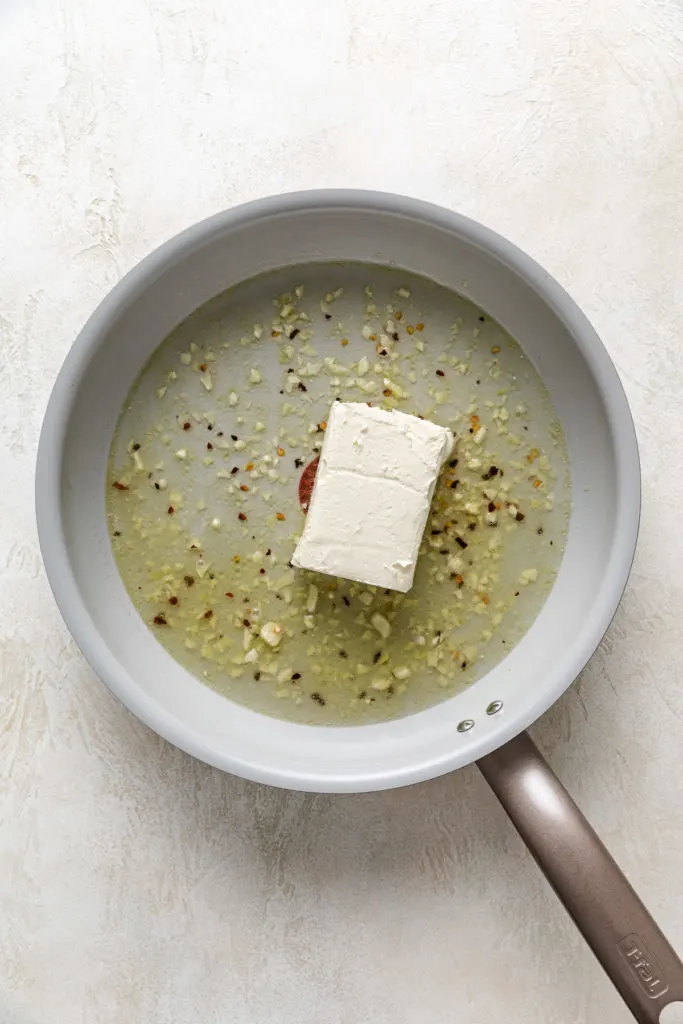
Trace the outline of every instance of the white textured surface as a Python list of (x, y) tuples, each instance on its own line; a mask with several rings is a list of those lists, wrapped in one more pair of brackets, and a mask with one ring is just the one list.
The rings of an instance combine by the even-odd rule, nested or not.
[(329, 185), (379, 187), (433, 199), (485, 221), (543, 261), (590, 315), (623, 374), (642, 443), (644, 504), (641, 540), (630, 589), (607, 640), (583, 677), (537, 728), (536, 736), (679, 949), (683, 949), (683, 679), (683, 535), (680, 524), (683, 435), (678, 396), (683, 385), (683, 134), (683, 9), (668, 0), (442, 0), (295, 0), (226, 0), (6, 0), (0, 8), (0, 879), (0, 1023), (5, 1024), (212, 1024), (451, 1024), (616, 1024), (630, 1020), (473, 769), (411, 790), (358, 797), (316, 797), (263, 790), (194, 763), (140, 726), (95, 680), (67, 636), (47, 587), (38, 552), (32, 512), (32, 467), (42, 412), (61, 359), (86, 316), (125, 270), (169, 234), (229, 204), (278, 190)]

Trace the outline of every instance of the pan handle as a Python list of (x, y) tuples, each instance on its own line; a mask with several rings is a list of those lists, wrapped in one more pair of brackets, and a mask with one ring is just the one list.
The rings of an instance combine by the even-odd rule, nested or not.
[(477, 762), (478, 767), (498, 798), (533, 856), (636, 1019), (641, 1024), (658, 1024), (664, 1006), (679, 1001), (677, 1007), (662, 1015), (661, 1021), (683, 1021), (683, 964), (607, 850), (525, 732)]

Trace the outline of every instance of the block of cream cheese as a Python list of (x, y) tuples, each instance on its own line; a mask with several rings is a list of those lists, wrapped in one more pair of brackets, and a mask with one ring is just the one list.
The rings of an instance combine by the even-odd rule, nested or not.
[(387, 411), (360, 403), (335, 402), (331, 409), (304, 530), (291, 561), (295, 566), (372, 585), (404, 592), (410, 589), (436, 480), (443, 462), (452, 451), (453, 437), (449, 430), (428, 421), (393, 410)]

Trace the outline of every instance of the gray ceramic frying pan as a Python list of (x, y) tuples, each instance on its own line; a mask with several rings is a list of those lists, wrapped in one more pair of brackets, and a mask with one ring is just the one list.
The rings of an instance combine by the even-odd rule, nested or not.
[[(620, 381), (598, 337), (571, 299), (538, 265), (494, 233), (456, 214), (413, 200), (375, 193), (334, 191), (297, 194), (264, 200), (218, 215), (180, 234), (148, 257), (117, 285), (89, 320), (66, 359), (49, 403), (40, 442), (36, 494), (40, 541), (51, 585), (67, 624), (89, 662), (112, 691), (151, 728), (191, 754), (222, 769), (263, 783), (313, 791), (350, 792), (405, 785), (430, 778), (475, 761), (638, 1021), (674, 1020), (683, 1007), (683, 966), (641, 902), (523, 731), (570, 685), (591, 656), (612, 619), (626, 582), (636, 543), (640, 498), (639, 464), (634, 429)], [(280, 722), (227, 701), (192, 677), (161, 648), (130, 604), (114, 563), (105, 520), (105, 472), (112, 435), (125, 396), (150, 354), (169, 332), (199, 306), (232, 285), (273, 268), (329, 260), (392, 264), (460, 291), (465, 281), (468, 295), (519, 340), (550, 391), (567, 439), (573, 482), (573, 507), (566, 551), (558, 578), (536, 622), (510, 655), (475, 684), (436, 708), (383, 724), (335, 729)]]

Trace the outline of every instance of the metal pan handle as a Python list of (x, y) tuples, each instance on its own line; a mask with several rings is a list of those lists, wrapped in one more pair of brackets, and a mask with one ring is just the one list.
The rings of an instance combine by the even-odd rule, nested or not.
[(683, 1020), (683, 964), (603, 844), (541, 755), (527, 734), (524, 733), (479, 761), (478, 767), (500, 801), (531, 853), (636, 1019), (641, 1024), (658, 1024), (664, 1006), (680, 1001), (676, 1009), (662, 1015), (662, 1020)]

